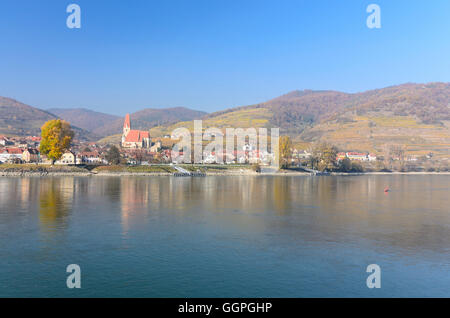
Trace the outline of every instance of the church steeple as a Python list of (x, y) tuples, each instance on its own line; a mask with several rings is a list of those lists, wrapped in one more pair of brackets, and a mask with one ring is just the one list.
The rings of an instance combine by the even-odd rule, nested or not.
[(126, 136), (129, 132), (131, 129), (130, 118), (129, 114), (126, 114), (124, 122), (123, 130), (123, 134)]

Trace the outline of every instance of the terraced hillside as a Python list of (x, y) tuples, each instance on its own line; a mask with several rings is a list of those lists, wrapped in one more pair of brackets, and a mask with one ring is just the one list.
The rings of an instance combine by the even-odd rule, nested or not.
[[(350, 94), (332, 91), (294, 91), (264, 103), (230, 109), (210, 114), (203, 118), (203, 128), (215, 127), (219, 128), (232, 127), (279, 127), (282, 134), (290, 135), (296, 148), (307, 148), (311, 143), (322, 140), (330, 141), (345, 150), (381, 152), (386, 145), (393, 144), (404, 146), (408, 153), (422, 155), (431, 151), (441, 156), (449, 156), (450, 142), (450, 83), (430, 83), (428, 84), (406, 84), (354, 94)], [(193, 128), (193, 121), (159, 126), (151, 129), (151, 136), (169, 135), (176, 127)]]

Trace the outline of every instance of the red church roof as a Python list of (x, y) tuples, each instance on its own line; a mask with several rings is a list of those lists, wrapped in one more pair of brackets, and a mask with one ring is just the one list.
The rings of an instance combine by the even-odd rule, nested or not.
[(130, 130), (125, 139), (126, 142), (142, 142), (144, 138), (149, 138), (149, 133), (148, 131)]

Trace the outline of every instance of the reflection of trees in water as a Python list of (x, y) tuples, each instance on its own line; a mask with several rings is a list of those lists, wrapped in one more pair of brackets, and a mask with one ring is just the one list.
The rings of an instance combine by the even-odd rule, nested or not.
[(178, 192), (176, 198), (190, 209), (195, 207), (199, 207), (206, 211), (215, 212), (220, 212), (226, 210), (238, 210), (252, 212), (263, 209), (264, 205), (261, 199), (263, 195), (257, 188), (257, 183), (254, 178), (242, 177), (208, 177), (206, 178), (193, 178), (188, 181), (183, 183), (181, 187), (184, 190)]
[[(419, 246), (437, 249), (443, 247), (442, 240), (448, 238), (448, 228), (439, 225), (439, 219), (448, 222), (449, 216), (443, 215), (448, 191), (424, 191), (424, 188), (442, 187), (443, 182), (430, 177), (392, 176), (355, 176), (295, 177), (263, 176), (253, 177), (244, 176), (238, 177), (177, 178), (167, 177), (127, 177), (91, 180), (92, 188), (97, 190), (86, 195), (108, 195), (107, 200), (111, 203), (119, 195), (123, 223), (128, 225), (134, 215), (134, 222), (145, 222), (147, 216), (170, 213), (182, 216), (187, 211), (198, 213), (221, 213), (238, 222), (245, 220), (253, 225), (257, 224), (269, 232), (279, 230), (280, 224), (292, 229), (291, 235), (303, 241), (351, 242), (359, 237), (370, 238), (372, 243), (386, 246), (407, 248), (413, 246)], [(275, 222), (269, 218), (252, 218), (251, 214), (260, 212), (275, 213), (281, 217)], [(236, 210), (251, 216), (247, 220), (229, 212)], [(390, 186), (393, 191), (386, 195), (383, 190), (385, 186)], [(297, 218), (289, 218), (295, 214), (303, 214)]]
[(107, 196), (109, 201), (115, 203), (120, 201), (121, 197), (121, 178), (115, 177), (108, 177), (103, 179), (99, 179), (99, 183), (100, 181), (102, 186), (100, 188), (101, 195), (105, 195)]
[[(239, 209), (252, 211), (265, 209), (264, 199), (268, 194), (261, 191), (261, 187), (255, 178), (240, 177), (232, 178), (217, 177), (199, 178), (163, 178), (155, 177), (145, 178), (127, 177), (120, 179), (120, 198), (122, 207), (122, 211), (127, 213), (141, 210), (157, 212), (161, 209), (175, 211), (182, 211), (198, 208), (213, 212), (225, 209)], [(105, 187), (113, 187), (109, 181)]]
[[(54, 233), (68, 226), (68, 217), (74, 206), (80, 202), (103, 202), (101, 209), (110, 209), (114, 214), (120, 208), (123, 224), (146, 222), (148, 216), (163, 216), (170, 213), (179, 215), (182, 223), (185, 211), (208, 214), (221, 213), (240, 226), (251, 225), (248, 230), (263, 230), (271, 233), (282, 229), (290, 229), (291, 238), (306, 241), (352, 242), (362, 238), (367, 239), (370, 247), (389, 248), (399, 252), (415, 251), (419, 248), (426, 250), (437, 250), (448, 254), (447, 242), (450, 238), (449, 224), (450, 216), (446, 213), (449, 201), (448, 190), (448, 176), (410, 176), (392, 175), (388, 176), (351, 176), (297, 177), (261, 176), (186, 178), (159, 177), (61, 178), (12, 178), (0, 180), (0, 204), (5, 217), (13, 217), (19, 209), (36, 209), (36, 202), (39, 208), (39, 220), (43, 231)], [(251, 215), (262, 212), (277, 214), (278, 218), (255, 217)], [(388, 185), (392, 191), (386, 195), (383, 190)], [(235, 210), (242, 212), (238, 214), (228, 213)], [(301, 213), (301, 217), (289, 217)]]
[(278, 214), (282, 214), (289, 213), (288, 208), (291, 204), (291, 195), (290, 186), (293, 187), (294, 185), (290, 182), (288, 182), (292, 180), (290, 178), (280, 177), (273, 177), (273, 183), (271, 186), (273, 190), (273, 205), (274, 209)]
[(15, 213), (19, 210), (26, 211), (34, 207), (36, 203), (36, 198), (39, 194), (37, 185), (39, 184), (39, 178), (0, 178), (0, 208), (5, 211), (9, 213)]
[(67, 218), (71, 211), (74, 193), (74, 178), (70, 177), (65, 178), (43, 178), (40, 180), (39, 197), (39, 217), (42, 228), (46, 230), (55, 230), (67, 227)]
[[(161, 209), (182, 212), (187, 210), (198, 209), (211, 212), (219, 212), (229, 210), (238, 210), (244, 212), (263, 212), (268, 210), (283, 214), (287, 212), (302, 185), (292, 178), (278, 177), (245, 177), (218, 177), (196, 178), (160, 178), (156, 177), (144, 178), (128, 177), (120, 178), (120, 196), (122, 213), (127, 214), (132, 212), (147, 211), (159, 212)], [(117, 185), (111, 182), (105, 184), (107, 194), (111, 186), (115, 193)]]

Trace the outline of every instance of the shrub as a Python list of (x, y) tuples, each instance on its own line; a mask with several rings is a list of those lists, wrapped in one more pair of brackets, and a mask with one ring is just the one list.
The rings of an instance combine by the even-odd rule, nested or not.
[(262, 172), (261, 171), (261, 166), (257, 163), (252, 165), (252, 170), (258, 173)]

